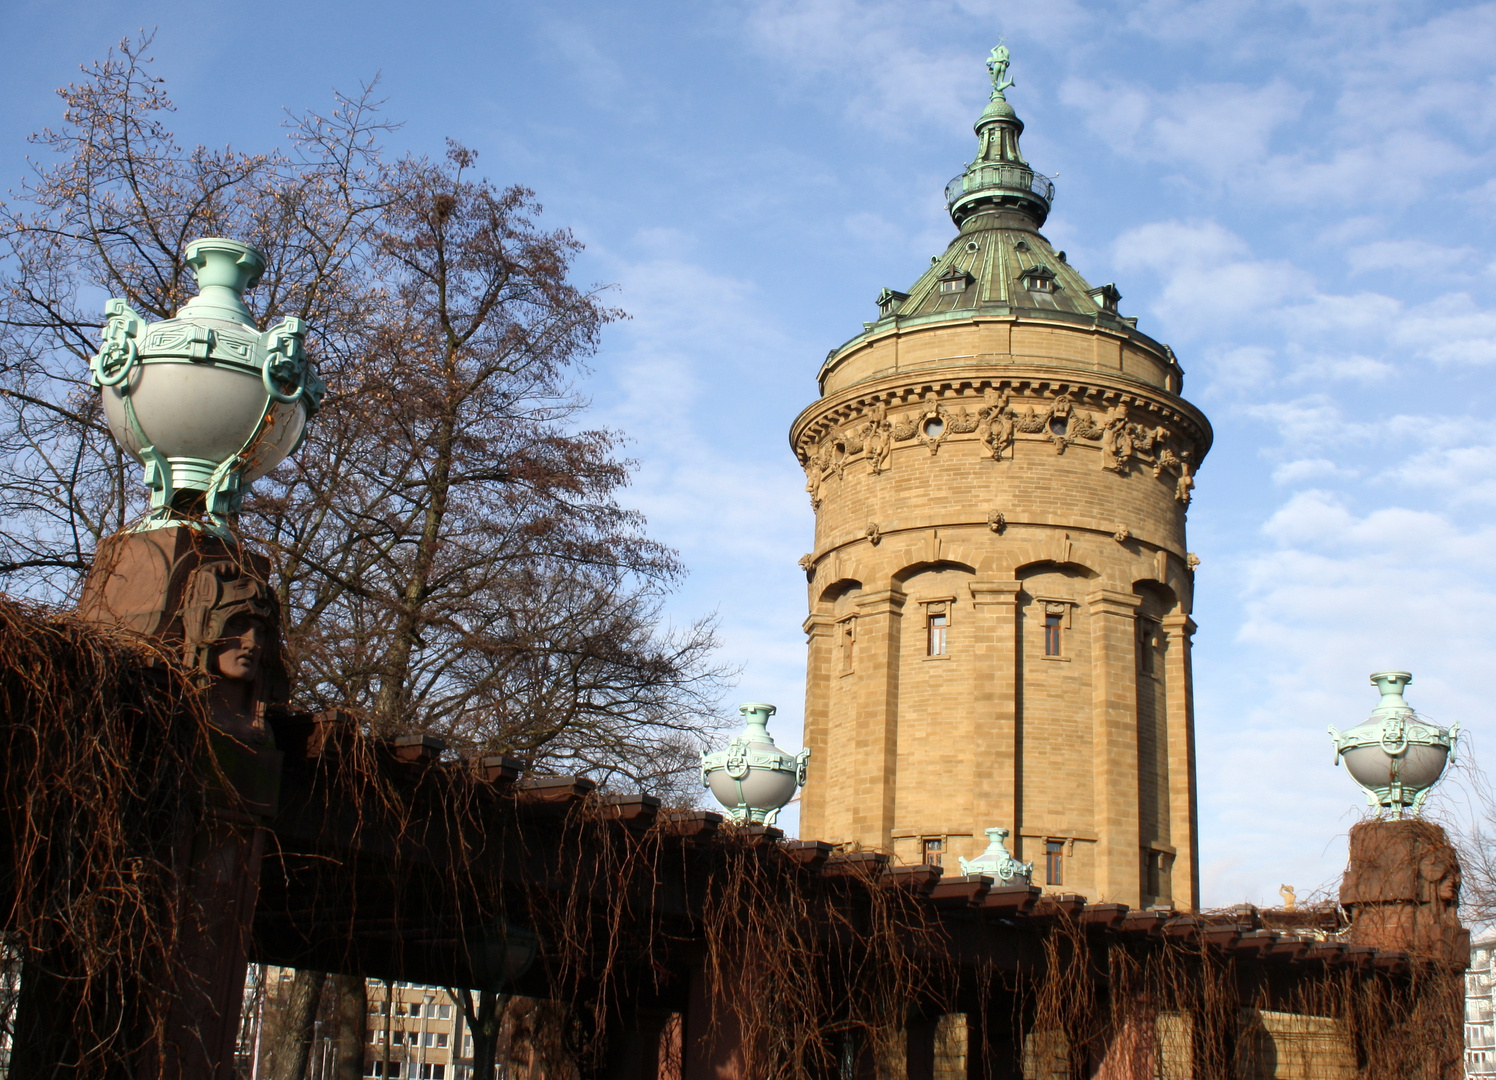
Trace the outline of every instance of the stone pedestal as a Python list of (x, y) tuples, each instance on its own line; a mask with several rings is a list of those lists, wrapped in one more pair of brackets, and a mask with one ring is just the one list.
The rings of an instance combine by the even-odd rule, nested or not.
[(1469, 932), (1459, 923), (1458, 910), (1461, 871), (1458, 859), (1441, 826), (1419, 819), (1365, 821), (1351, 828), (1349, 865), (1341, 887), (1340, 901), (1352, 917), (1350, 940), (1357, 944), (1407, 952), (1452, 963), (1466, 963), (1469, 953)]
[[(183, 832), (175, 867), (183, 886), (181, 907), (175, 912), (176, 968), (170, 987), (137, 985), (133, 1002), (80, 1004), (90, 1014), (118, 1015), (125, 1052), (135, 1059), (129, 1075), (157, 1080), (230, 1080), (235, 1074), (234, 1053), (265, 834), (260, 824), (277, 810), (282, 756), (273, 746), (262, 717), (266, 704), (284, 700), (284, 677), (279, 658), (279, 613), (268, 585), (268, 561), (221, 539), (183, 526), (111, 537), (102, 542), (76, 611), (82, 620), (140, 635), (180, 660), (209, 686), (222, 676), (207, 663), (231, 613), (247, 615), (265, 624), (265, 646), (256, 672), (238, 682), (245, 714), (232, 731), (213, 728), (194, 770), (206, 793), (204, 816)], [(52, 1067), (63, 1061), (61, 1075), (76, 1075), (66, 1066), (67, 1025), (80, 1003), (41, 1000), (69, 993), (69, 961), (56, 956), (57, 971), (23, 979), (23, 1025), (17, 1039), (17, 1060)]]

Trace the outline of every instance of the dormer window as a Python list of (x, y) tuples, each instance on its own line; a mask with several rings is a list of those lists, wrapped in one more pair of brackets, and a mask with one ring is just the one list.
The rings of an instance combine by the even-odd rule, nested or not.
[(940, 294), (957, 294), (962, 293), (975, 281), (968, 272), (951, 267), (939, 280), (938, 286)]
[(880, 318), (885, 318), (896, 314), (907, 299), (909, 294), (890, 289), (885, 287), (879, 294), (876, 301), (879, 310)]
[(1090, 290), (1088, 294), (1100, 310), (1114, 313), (1118, 312), (1118, 306), (1121, 296), (1114, 283), (1107, 283), (1099, 287)]
[(1056, 288), (1055, 274), (1049, 268), (1042, 265), (1038, 265), (1023, 272), (1021, 280), (1024, 288), (1031, 292), (1038, 293), (1052, 294)]

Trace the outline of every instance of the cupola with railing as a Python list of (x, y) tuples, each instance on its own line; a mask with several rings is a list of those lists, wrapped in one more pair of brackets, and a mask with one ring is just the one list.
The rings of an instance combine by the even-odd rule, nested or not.
[(979, 140), (978, 154), (962, 173), (946, 185), (947, 208), (958, 226), (971, 215), (985, 210), (1014, 209), (1033, 217), (1036, 227), (1044, 223), (1052, 203), (1054, 188), (1050, 179), (1034, 171), (1022, 155), (1018, 142), (1024, 126), (1005, 96), (1005, 90), (1015, 84), (1006, 76), (1010, 61), (1007, 46), (999, 44), (992, 52), (987, 62), (992, 82), (991, 99), (974, 126)]

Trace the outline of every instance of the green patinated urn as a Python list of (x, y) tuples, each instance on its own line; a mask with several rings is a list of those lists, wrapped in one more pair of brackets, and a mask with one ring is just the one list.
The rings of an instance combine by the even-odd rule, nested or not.
[(792, 800), (797, 789), (804, 784), (810, 751), (804, 750), (795, 756), (778, 747), (767, 729), (767, 721), (777, 710), (773, 704), (747, 703), (739, 706), (747, 726), (722, 749), (702, 755), (701, 772), (702, 783), (725, 809), (729, 819), (739, 824), (773, 825), (780, 810)]
[(1361, 786), (1373, 808), (1397, 818), (1417, 813), (1448, 763), (1454, 762), (1459, 729), (1458, 723), (1444, 729), (1419, 717), (1404, 698), (1403, 691), (1413, 677), (1406, 671), (1386, 671), (1369, 676), (1382, 697), (1367, 721), (1343, 733), (1331, 726), (1328, 731), (1335, 744), (1337, 763), (1343, 761), (1352, 778)]
[(91, 362), (92, 384), (99, 389), (108, 426), (117, 444), (144, 466), (144, 481), (151, 493), (151, 515), (138, 528), (151, 529), (181, 522), (180, 512), (200, 508), (207, 513), (207, 528), (222, 531), (227, 515), (237, 512), (244, 488), (292, 454), (300, 445), (308, 420), (318, 407), (326, 389), (304, 352), (305, 321), (292, 315), (261, 333), (241, 297), (257, 283), (267, 264), (259, 251), (247, 244), (226, 238), (203, 238), (188, 244), (185, 260), (195, 273), (200, 291), (171, 319), (149, 324), (121, 298), (108, 300), (101, 348)]

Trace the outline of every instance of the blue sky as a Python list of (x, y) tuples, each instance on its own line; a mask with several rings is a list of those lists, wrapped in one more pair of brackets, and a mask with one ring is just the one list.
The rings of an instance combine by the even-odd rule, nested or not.
[(1174, 346), (1187, 372), (1185, 394), (1211, 416), (1218, 439), (1199, 476), (1188, 528), (1199, 558), (1195, 666), (1205, 903), (1275, 902), (1282, 881), (1307, 892), (1337, 874), (1361, 796), (1332, 761), (1325, 725), (1351, 726), (1376, 703), (1366, 674), (1390, 666), (1415, 672), (1409, 700), (1441, 722), (1461, 720), (1480, 759), (1496, 638), (1496, 255), (1491, 244), (1496, 216), (1496, 4), (1146, 0), (1142, 2), (850, 0), (533, 4), (44, 3), (10, 0), (1, 7), (0, 186), (13, 187), (26, 171), (27, 134), (59, 118), (55, 90), (124, 35), (155, 26), (157, 67), (177, 105), (181, 140), (259, 150), (279, 140), (282, 110), (327, 106), (332, 92), (380, 74), (397, 150), (439, 154), (448, 135), (471, 146), (495, 182), (525, 182), (587, 245), (581, 279), (610, 284), (632, 319), (609, 330), (590, 387), (597, 419), (627, 431), (640, 466), (629, 498), (693, 569), (672, 614), (721, 613), (727, 659), (744, 667), (737, 698), (778, 702), (780, 742), (797, 747), (803, 686), (804, 583), (795, 561), (810, 545), (812, 518), (785, 432), (813, 395), (820, 359), (860, 329), (881, 286), (906, 287), (952, 235), (940, 192), (974, 152), (971, 125), (986, 99), (986, 52), (1006, 34), (1027, 156), (1059, 189), (1046, 235), (1092, 283), (1116, 281), (1142, 330)]

